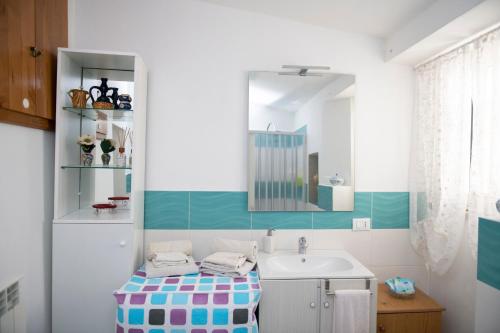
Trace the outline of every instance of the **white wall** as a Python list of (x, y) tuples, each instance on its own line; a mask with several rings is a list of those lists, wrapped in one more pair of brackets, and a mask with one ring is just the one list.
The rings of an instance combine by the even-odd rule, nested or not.
[(50, 333), (51, 267), (51, 225), (53, 213), (54, 137), (53, 133), (0, 123), (0, 141), (2, 145), (0, 164), (0, 285), (23, 275), (21, 294), (21, 299), (26, 309), (27, 325), (27, 333)]
[[(412, 71), (410, 67), (384, 63), (383, 58), (383, 41), (373, 38), (311, 26), (269, 16), (246, 12), (191, 0), (152, 0), (145, 3), (140, 1), (96, 0), (70, 1), (70, 47), (131, 51), (140, 53), (149, 69), (148, 114), (147, 188), (161, 190), (247, 190), (247, 131), (248, 125), (247, 106), (248, 90), (247, 73), (251, 70), (277, 70), (284, 64), (330, 65), (333, 72), (356, 74), (357, 109), (355, 118), (356, 136), (356, 191), (407, 191), (410, 115), (412, 107)], [(117, 17), (110, 25), (110, 17)]]
[(474, 332), (475, 312), (475, 296), (477, 269), (477, 262), (473, 259), (470, 247), (464, 236), (454, 263), (448, 272), (442, 276), (432, 273), (430, 275), (429, 289), (431, 294), (446, 310), (443, 315), (443, 332), (452, 333), (469, 333)]

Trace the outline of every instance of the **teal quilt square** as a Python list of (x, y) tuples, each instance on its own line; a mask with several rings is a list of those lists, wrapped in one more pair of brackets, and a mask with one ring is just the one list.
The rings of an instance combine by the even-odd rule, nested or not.
[(206, 325), (208, 321), (208, 313), (207, 309), (201, 308), (194, 308), (196, 309), (192, 309), (191, 316), (191, 320), (193, 325)]

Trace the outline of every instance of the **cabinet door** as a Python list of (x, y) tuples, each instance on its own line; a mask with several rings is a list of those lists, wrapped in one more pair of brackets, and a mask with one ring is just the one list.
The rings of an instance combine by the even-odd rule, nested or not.
[[(5, 109), (34, 115), (36, 111), (35, 73), (36, 71), (35, 59), (30, 52), (30, 47), (35, 46), (35, 0), (0, 0), (0, 39), (2, 44), (0, 48), (0, 109)], [(0, 110), (3, 114), (5, 110)]]
[(320, 311), (319, 280), (261, 280), (262, 290), (262, 296), (259, 307), (259, 328), (261, 333), (315, 333), (319, 332)]
[(112, 292), (117, 289), (130, 278), (134, 260), (132, 254), (133, 224), (66, 224), (58, 223), (53, 225), (53, 333), (66, 333), (113, 332), (116, 309), (116, 303)]
[(387, 314), (379, 314), (377, 317), (377, 333), (441, 333), (441, 312), (430, 312), (428, 313), (409, 313)]

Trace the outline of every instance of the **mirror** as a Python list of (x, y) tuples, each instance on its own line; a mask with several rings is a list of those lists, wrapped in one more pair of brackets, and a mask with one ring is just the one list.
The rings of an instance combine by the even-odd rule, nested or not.
[(352, 211), (354, 207), (353, 136), (352, 122), (355, 100), (355, 79), (353, 75), (329, 73), (284, 73), (258, 71), (249, 73), (249, 119), (248, 148), (248, 210), (253, 211)]

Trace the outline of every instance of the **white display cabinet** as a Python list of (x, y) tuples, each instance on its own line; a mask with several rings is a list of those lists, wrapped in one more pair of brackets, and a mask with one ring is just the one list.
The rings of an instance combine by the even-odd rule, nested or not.
[[(74, 332), (113, 332), (116, 309), (113, 290), (118, 289), (142, 263), (143, 253), (144, 200), (147, 81), (147, 70), (140, 56), (132, 53), (80, 50), (61, 48), (58, 53), (55, 167), (54, 215), (53, 232), (53, 333)], [(88, 91), (91, 86), (99, 86), (101, 78), (107, 78), (109, 87), (118, 87), (118, 94), (129, 94), (132, 98), (132, 110), (107, 110), (93, 109), (90, 100), (85, 108), (73, 108), (71, 99), (67, 94), (70, 90), (82, 88)], [(83, 165), (78, 139), (81, 135), (88, 134), (95, 137), (116, 139), (125, 130), (132, 130), (132, 141), (127, 140), (125, 152), (127, 157), (125, 165), (117, 163), (117, 151), (113, 152), (110, 164), (106, 167), (101, 160), (100, 140), (95, 141), (94, 158), (92, 165)], [(129, 197), (128, 205), (109, 211), (97, 211), (91, 206), (96, 203), (107, 203), (109, 197), (124, 196)]]

